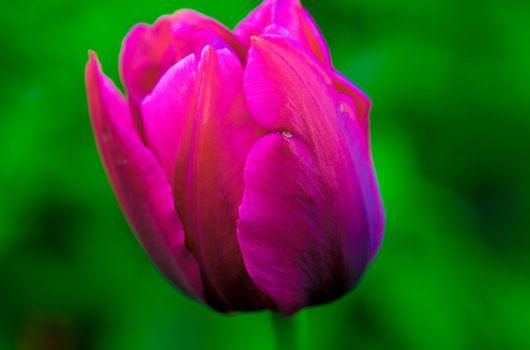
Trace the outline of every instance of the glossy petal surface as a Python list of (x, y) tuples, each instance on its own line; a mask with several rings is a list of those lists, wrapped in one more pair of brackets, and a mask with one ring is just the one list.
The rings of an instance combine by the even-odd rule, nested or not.
[(250, 153), (244, 175), (245, 189), (242, 202), (239, 210), (238, 237), (247, 267), (256, 284), (275, 300), (282, 313), (290, 315), (305, 305), (319, 303), (335, 298), (349, 288), (349, 283), (341, 252), (339, 233), (336, 225), (332, 193), (312, 154), (311, 150), (299, 140), (281, 135), (271, 134), (260, 139)]
[(123, 43), (120, 62), (120, 73), (127, 91), (133, 114), (139, 130), (143, 133), (139, 108), (141, 102), (146, 95), (150, 93), (158, 81), (168, 69), (180, 60), (190, 54), (194, 54), (198, 58), (204, 46), (209, 45), (215, 48), (229, 48), (239, 55), (240, 59), (244, 59), (246, 53), (236, 37), (223, 25), (211, 18), (191, 10), (180, 10), (173, 14), (160, 17), (152, 26), (145, 24), (138, 24), (130, 31)]
[(184, 182), (174, 183), (176, 164), (179, 163), (179, 171), (182, 172), (187, 162), (189, 151), (190, 139), (197, 103), (197, 96), (199, 87), (198, 62), (194, 54), (190, 54), (172, 66), (159, 81), (152, 93), (145, 98), (142, 104), (143, 123), (145, 128), (146, 142), (148, 146), (158, 158), (170, 182), (176, 185), (176, 189), (180, 190), (184, 187)]
[[(359, 177), (365, 174), (356, 168), (362, 164), (356, 161), (359, 154), (353, 154), (354, 147), (350, 145), (341, 124), (342, 112), (340, 95), (335, 92), (333, 81), (324, 66), (305, 50), (302, 46), (278, 36), (266, 36), (254, 39), (250, 50), (244, 83), (245, 92), (253, 117), (264, 127), (274, 131), (288, 133), (305, 144), (314, 158), (315, 172), (319, 174), (329, 196), (328, 200), (333, 218), (334, 226), (328, 228), (336, 240), (338, 246), (335, 256), (337, 266), (345, 267), (346, 271), (343, 276), (351, 287), (356, 282), (364, 270), (368, 262), (372, 244), (369, 228), (373, 213), (367, 210), (362, 188), (363, 180)], [(246, 262), (253, 255), (242, 247), (242, 251)], [(261, 268), (248, 264), (249, 271)], [(369, 153), (360, 155), (369, 159)]]
[(186, 233), (186, 244), (199, 261), (210, 303), (223, 310), (238, 309), (250, 309), (263, 307), (265, 298), (250, 279), (243, 263), (236, 237), (237, 212), (243, 189), (243, 170), (249, 150), (263, 132), (250, 117), (244, 98), (242, 87), (243, 68), (238, 58), (227, 49), (216, 50), (208, 45), (203, 51), (198, 67), (194, 66), (194, 59), (190, 56), (186, 62), (179, 62), (167, 72), (149, 97), (144, 101), (143, 112), (147, 129), (147, 143), (156, 145), (157, 153), (165, 159), (165, 168), (175, 172), (168, 174), (173, 180), (175, 202), (183, 220)]
[(244, 51), (235, 36), (224, 26), (211, 18), (191, 10), (182, 10), (170, 15), (160, 17), (152, 26), (145, 24), (138, 24), (130, 31), (124, 41), (121, 54), (120, 66), (121, 76), (130, 95), (138, 101), (142, 100), (152, 89), (160, 77), (164, 74), (166, 70), (179, 60), (192, 53), (199, 55), (205, 45), (210, 45), (216, 48), (230, 47), (239, 55), (244, 56)]
[(271, 0), (265, 1), (240, 22), (234, 31), (241, 41), (250, 46), (250, 37), (269, 34), (282, 36), (298, 42), (316, 57), (324, 66), (333, 81), (337, 91), (349, 95), (353, 101), (352, 107), (356, 112), (355, 117), (360, 119), (363, 130), (368, 131), (368, 119), (371, 102), (364, 92), (350, 82), (333, 67), (330, 54), (325, 40), (319, 28), (307, 10), (302, 6), (298, 0)]
[(204, 299), (199, 269), (195, 258), (184, 246), (184, 233), (182, 225), (174, 206), (170, 187), (162, 170), (155, 158), (142, 143), (133, 126), (128, 107), (123, 98), (109, 79), (102, 74), (95, 55), (91, 55), (86, 72), (86, 80), (91, 117), (98, 147), (113, 188), (129, 223), (155, 264), (176, 286), (198, 299)]

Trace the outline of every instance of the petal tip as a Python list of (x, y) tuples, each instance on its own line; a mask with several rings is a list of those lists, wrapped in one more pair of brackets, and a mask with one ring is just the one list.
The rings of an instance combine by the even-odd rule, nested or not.
[(211, 62), (215, 62), (217, 58), (217, 50), (213, 47), (211, 45), (207, 45), (202, 49), (201, 54), (201, 63), (200, 63), (203, 67), (207, 67)]
[(92, 50), (88, 50), (88, 60), (86, 66), (86, 74), (88, 78), (88, 76), (100, 71), (100, 64), (96, 53)]

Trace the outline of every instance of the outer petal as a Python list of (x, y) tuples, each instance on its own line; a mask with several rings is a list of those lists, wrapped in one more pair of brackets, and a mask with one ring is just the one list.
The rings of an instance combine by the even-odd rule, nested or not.
[(204, 45), (210, 45), (216, 48), (228, 47), (233, 50), (244, 60), (245, 51), (235, 36), (223, 25), (208, 17), (191, 10), (179, 10), (175, 14), (161, 17), (152, 25), (139, 24), (130, 31), (123, 43), (120, 62), (120, 72), (130, 100), (132, 109), (138, 124), (139, 129), (142, 130), (138, 108), (142, 100), (153, 88), (156, 83), (161, 77), (173, 64), (191, 53), (199, 55)]
[[(376, 234), (372, 234), (372, 225), (374, 212), (370, 210), (371, 206), (366, 200), (363, 190), (365, 170), (356, 168), (372, 165), (358, 161), (353, 151), (363, 151), (352, 144), (345, 134), (341, 122), (344, 107), (340, 107), (339, 95), (335, 93), (333, 82), (325, 67), (296, 43), (277, 36), (265, 36), (261, 38), (254, 38), (250, 51), (244, 81), (244, 88), (252, 115), (261, 125), (271, 130), (289, 133), (306, 144), (314, 157), (316, 166), (330, 195), (329, 200), (335, 226), (331, 231), (341, 249), (336, 252), (336, 263), (346, 266), (346, 277), (350, 285), (355, 284), (364, 270), (372, 253)], [(253, 253), (242, 246), (242, 252), (249, 271), (262, 268), (247, 263)], [(370, 158), (367, 152), (363, 157)]]
[(175, 53), (171, 45), (171, 37), (169, 29), (172, 21), (170, 16), (161, 16), (153, 26), (145, 24), (139, 24), (133, 27), (124, 39), (120, 56), (120, 75), (126, 89), (131, 110), (135, 124), (142, 137), (143, 135), (143, 127), (139, 110), (140, 103), (145, 95), (149, 93), (160, 77), (171, 65), (175, 59)]
[(363, 132), (368, 143), (369, 143), (369, 115), (371, 106), (371, 102), (365, 93), (339, 73), (336, 73), (334, 77), (334, 85), (339, 93), (346, 95), (343, 99), (352, 111), (350, 117), (357, 120)]
[(264, 31), (265, 34), (280, 34), (285, 30), (287, 30), (289, 37), (299, 42), (306, 47), (325, 65), (331, 66), (330, 54), (324, 39), (319, 30), (316, 24), (308, 12), (302, 6), (299, 0), (274, 0), (272, 8), (272, 25)]
[(243, 43), (250, 44), (250, 36), (265, 34), (273, 34), (282, 35), (298, 42), (306, 47), (323, 63), (331, 67), (331, 58), (325, 41), (316, 24), (310, 15), (302, 6), (299, 0), (269, 0), (263, 2), (260, 6), (253, 11), (249, 16), (239, 23), (235, 30), (235, 33)]
[(184, 246), (184, 234), (182, 226), (173, 204), (170, 187), (159, 165), (149, 150), (144, 147), (132, 125), (130, 114), (125, 101), (109, 79), (102, 74), (96, 56), (91, 54), (86, 70), (86, 80), (91, 118), (99, 151), (116, 195), (129, 223), (153, 261), (165, 275), (178, 287), (190, 295), (203, 300), (204, 298), (199, 269), (194, 257)]
[(261, 138), (249, 154), (244, 176), (245, 188), (242, 202), (239, 210), (238, 237), (247, 267), (256, 284), (275, 300), (282, 313), (289, 315), (306, 305), (320, 303), (336, 298), (348, 290), (350, 283), (346, 266), (341, 250), (339, 237), (341, 228), (335, 221), (333, 194), (310, 149), (302, 142), (291, 137), (272, 134)]
[[(192, 67), (192, 57), (185, 63), (179, 63), (170, 69), (144, 103), (143, 110), (148, 133), (147, 142), (154, 145), (161, 144), (153, 149), (176, 152), (171, 156), (175, 163), (168, 167), (174, 169), (173, 177), (175, 202), (183, 220), (186, 232), (186, 244), (196, 257), (201, 267), (208, 300), (217, 309), (223, 310), (264, 308), (270, 305), (266, 297), (255, 285), (245, 269), (236, 237), (236, 224), (238, 209), (242, 194), (244, 165), (251, 147), (263, 132), (250, 117), (244, 98), (242, 87), (243, 68), (237, 57), (226, 49), (216, 50), (208, 45), (203, 51), (198, 69)], [(157, 151), (158, 156), (163, 155), (162, 151)]]
[(242, 42), (249, 46), (251, 36), (266, 34), (274, 34), (286, 37), (299, 43), (307, 48), (326, 68), (333, 80), (336, 90), (351, 97), (350, 104), (356, 112), (353, 117), (358, 118), (364, 131), (368, 134), (368, 119), (371, 102), (367, 96), (356, 86), (334, 69), (327, 44), (317, 25), (307, 10), (301, 5), (299, 0), (269, 0), (264, 2), (258, 7), (236, 27), (235, 32)]
[(352, 159), (356, 178), (358, 178), (362, 197), (364, 203), (368, 224), (370, 246), (368, 256), (370, 262), (374, 259), (382, 242), (385, 219), (385, 214), (373, 163), (368, 136), (368, 132), (357, 119), (353, 117), (356, 111), (352, 109), (350, 101), (344, 96), (339, 96), (341, 101), (339, 107), (341, 114), (339, 118), (342, 132), (345, 137), (351, 159)]

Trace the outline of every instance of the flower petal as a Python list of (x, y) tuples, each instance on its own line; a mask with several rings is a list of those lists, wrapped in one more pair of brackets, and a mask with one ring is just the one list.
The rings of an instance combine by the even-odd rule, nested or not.
[(299, 43), (307, 48), (324, 66), (333, 80), (336, 89), (340, 92), (349, 95), (352, 99), (352, 105), (356, 111), (355, 117), (359, 119), (364, 130), (368, 132), (367, 124), (371, 102), (367, 96), (333, 67), (329, 50), (323, 35), (309, 12), (301, 5), (299, 0), (266, 0), (238, 24), (234, 32), (245, 45), (250, 46), (250, 37), (268, 34), (283, 36)]
[(193, 256), (184, 246), (184, 235), (183, 228), (173, 204), (170, 187), (159, 165), (149, 150), (145, 148), (133, 126), (129, 110), (123, 98), (110, 80), (102, 74), (95, 54), (91, 54), (86, 70), (86, 81), (91, 118), (99, 151), (116, 195), (128, 221), (140, 241), (153, 261), (170, 281), (191, 296), (204, 300), (202, 284), (199, 268)]
[(371, 154), (368, 136), (368, 132), (354, 116), (357, 112), (352, 109), (352, 105), (347, 96), (341, 95), (339, 108), (341, 112), (340, 120), (341, 128), (347, 143), (350, 156), (353, 162), (353, 168), (359, 181), (359, 186), (368, 222), (367, 226), (369, 234), (370, 246), (368, 254), (369, 262), (374, 259), (382, 242), (384, 229), (385, 217), (384, 209)]
[(304, 8), (302, 8), (299, 15), (302, 17), (302, 30), (305, 35), (307, 43), (311, 50), (321, 62), (332, 68), (331, 57), (328, 46), (321, 32), (316, 23), (308, 11)]
[(238, 25), (234, 31), (243, 43), (249, 46), (251, 36), (266, 34), (274, 34), (287, 37), (298, 42), (307, 48), (324, 64), (331, 67), (331, 61), (330, 54), (325, 41), (316, 24), (306, 9), (301, 5), (299, 0), (270, 0), (265, 1), (252, 12), (242, 21)]
[(342, 255), (341, 241), (339, 237), (341, 228), (335, 220), (334, 209), (334, 199), (324, 175), (320, 170), (311, 150), (301, 141), (289, 136), (270, 134), (259, 140), (249, 155), (244, 175), (245, 188), (239, 212), (238, 229), (237, 233), (245, 263), (251, 276), (259, 287), (267, 293), (277, 304), (282, 313), (289, 315), (306, 305), (322, 303), (336, 298), (349, 289), (350, 285), (348, 267)]
[(242, 87), (243, 68), (237, 57), (227, 49), (216, 50), (208, 45), (202, 52), (199, 68), (195, 67), (195, 59), (191, 56), (178, 63), (167, 72), (153, 91), (144, 101), (143, 107), (148, 145), (153, 145), (156, 154), (163, 158), (164, 167), (174, 172), (168, 176), (173, 179), (174, 197), (177, 208), (182, 217), (186, 233), (186, 244), (196, 257), (202, 272), (208, 301), (218, 310), (253, 309), (262, 308), (267, 298), (254, 284), (243, 264), (235, 233), (238, 207), (241, 200), (243, 183), (243, 171), (248, 151), (263, 132), (250, 117), (244, 98)]
[(243, 49), (237, 40), (227, 28), (213, 19), (191, 10), (180, 10), (173, 14), (160, 17), (152, 26), (145, 24), (138, 24), (130, 31), (123, 43), (120, 64), (120, 70), (123, 81), (129, 94), (140, 100), (150, 92), (160, 77), (164, 74), (166, 70), (179, 60), (192, 53), (199, 55), (203, 47), (208, 44), (217, 48), (230, 47), (243, 56)]
[[(338, 146), (338, 141), (336, 137), (338, 126), (336, 103), (335, 98), (336, 94), (332, 81), (324, 67), (309, 54), (297, 43), (278, 36), (267, 35), (262, 37), (254, 37), (249, 54), (244, 80), (244, 89), (252, 116), (259, 124), (270, 130), (278, 131), (287, 130), (297, 134), (313, 148), (326, 148), (318, 146), (331, 145)], [(323, 158), (319, 161), (326, 162), (333, 160)], [(329, 149), (337, 149), (336, 146)]]
[(272, 0), (265, 0), (257, 7), (249, 13), (247, 17), (240, 21), (234, 30), (234, 33), (244, 45), (248, 48), (250, 45), (250, 39), (252, 36), (261, 35), (265, 30), (271, 23), (271, 16)]
[[(371, 226), (373, 211), (368, 210), (363, 191), (365, 170), (356, 167), (372, 165), (358, 162), (352, 152), (358, 149), (350, 145), (341, 124), (342, 111), (340, 95), (336, 93), (333, 82), (325, 67), (297, 43), (278, 36), (254, 37), (249, 54), (244, 81), (244, 88), (252, 116), (259, 124), (270, 130), (291, 135), (305, 144), (314, 158), (314, 162), (329, 194), (328, 201), (336, 228), (333, 232), (340, 248), (336, 253), (337, 261), (346, 265), (346, 276), (351, 285), (355, 284), (362, 274), (368, 262), (373, 243)], [(247, 253), (243, 250), (246, 262)]]
[(309, 13), (303, 7), (299, 0), (274, 0), (272, 8), (272, 25), (264, 31), (264, 34), (280, 34), (286, 30), (290, 38), (299, 42), (307, 48), (324, 64), (331, 67), (331, 60), (329, 50), (326, 43), (315, 22)]
[(219, 303), (230, 309), (247, 310), (263, 308), (269, 305), (268, 299), (255, 285), (244, 266), (236, 236), (236, 222), (243, 189), (243, 171), (248, 153), (257, 139), (262, 136), (263, 132), (250, 117), (245, 101), (242, 89), (243, 66), (229, 50), (217, 51), (207, 46), (203, 51), (200, 67), (200, 88), (193, 130), (191, 157), (186, 178), (185, 197), (187, 243), (197, 258), (207, 281)]
[(335, 73), (334, 78), (334, 84), (338, 92), (347, 96), (347, 98), (344, 98), (345, 103), (349, 105), (353, 112), (350, 116), (351, 117), (356, 119), (360, 125), (368, 142), (369, 140), (369, 115), (371, 106), (371, 102), (364, 92), (339, 73)]
[(171, 45), (171, 37), (169, 29), (172, 20), (170, 16), (161, 16), (152, 27), (142, 23), (137, 25), (132, 28), (123, 41), (120, 57), (120, 74), (127, 93), (131, 111), (136, 126), (142, 137), (144, 132), (139, 109), (140, 102), (152, 89), (160, 77), (173, 63), (176, 59), (176, 55)]
[(130, 31), (123, 43), (120, 62), (120, 73), (128, 94), (134, 116), (138, 125), (139, 130), (143, 132), (139, 107), (144, 97), (149, 94), (157, 82), (170, 67), (186, 56), (193, 53), (198, 57), (204, 45), (210, 45), (216, 48), (229, 48), (238, 54), (242, 61), (246, 55), (245, 50), (234, 35), (225, 27), (213, 19), (191, 10), (180, 10), (173, 14), (160, 17), (153, 25), (139, 24)]
[[(186, 163), (189, 152), (189, 138), (194, 119), (199, 85), (198, 80), (198, 63), (194, 54), (190, 54), (172, 66), (162, 77), (150, 95), (143, 100), (141, 109), (145, 131), (146, 143), (157, 157), (164, 170), (169, 181), (172, 185), (177, 162), (182, 165)], [(177, 156), (182, 158), (177, 160)]]

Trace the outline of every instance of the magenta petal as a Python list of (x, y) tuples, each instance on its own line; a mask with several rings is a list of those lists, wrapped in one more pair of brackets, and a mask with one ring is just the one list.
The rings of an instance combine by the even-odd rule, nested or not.
[(288, 130), (299, 135), (313, 147), (319, 144), (337, 145), (336, 135), (338, 128), (336, 97), (335, 89), (331, 79), (324, 67), (302, 47), (295, 42), (278, 36), (267, 35), (262, 37), (254, 37), (252, 43), (245, 72), (244, 85), (245, 93), (253, 118), (264, 127), (276, 131)]
[(298, 42), (309, 50), (324, 64), (331, 68), (331, 60), (329, 51), (326, 43), (315, 22), (310, 15), (302, 6), (299, 0), (272, 0), (265, 1), (253, 11), (242, 21), (238, 25), (234, 31), (241, 41), (249, 46), (251, 36), (266, 34), (280, 35)]
[(348, 267), (341, 253), (340, 228), (335, 221), (333, 198), (310, 149), (302, 142), (293, 138), (276, 134), (272, 134), (259, 139), (249, 155), (244, 175), (245, 187), (243, 198), (239, 211), (238, 229), (237, 233), (246, 266), (251, 276), (259, 287), (267, 293), (277, 304), (282, 313), (289, 315), (306, 305), (324, 302), (335, 298), (347, 291), (350, 285), (347, 271)]
[(379, 188), (369, 145), (368, 133), (354, 116), (355, 111), (351, 107), (350, 102), (345, 99), (340, 102), (341, 117), (340, 115), (341, 128), (345, 137), (351, 159), (353, 163), (352, 171), (355, 171), (355, 176), (358, 180), (359, 192), (362, 196), (360, 200), (363, 204), (367, 222), (368, 239), (370, 243), (368, 258), (371, 262), (375, 257), (381, 244), (383, 236), (385, 217), (381, 195)]
[[(347, 172), (346, 162), (348, 155), (346, 144), (341, 136), (338, 114), (337, 96), (331, 79), (322, 65), (302, 47), (293, 42), (277, 36), (254, 37), (249, 54), (244, 81), (244, 89), (252, 116), (262, 126), (270, 130), (279, 132), (288, 131), (307, 144), (315, 154), (319, 167), (330, 172)], [(333, 186), (338, 189), (338, 183)]]
[(102, 74), (96, 56), (91, 54), (86, 70), (86, 81), (91, 118), (98, 147), (113, 188), (129, 223), (151, 258), (168, 279), (181, 289), (191, 296), (204, 300), (203, 289), (198, 265), (193, 256), (184, 246), (184, 234), (182, 226), (173, 204), (171, 189), (161, 168), (149, 150), (144, 147), (132, 124), (129, 110), (123, 98), (110, 80)]
[(192, 10), (180, 10), (172, 16), (174, 20), (171, 27), (171, 31), (174, 49), (178, 52), (177, 60), (190, 53), (194, 53), (198, 57), (204, 47), (208, 45), (215, 49), (221, 49), (225, 48), (231, 51), (243, 62), (246, 56), (246, 49), (232, 32), (226, 27), (214, 19)]
[(236, 237), (237, 212), (243, 189), (243, 171), (248, 153), (255, 141), (264, 134), (250, 116), (244, 97), (242, 86), (243, 68), (238, 58), (228, 49), (216, 50), (207, 45), (203, 50), (198, 68), (192, 54), (172, 67), (162, 78), (151, 94), (144, 101), (143, 112), (148, 144), (158, 156), (172, 181), (176, 206), (181, 215), (186, 233), (186, 245), (194, 254), (201, 268), (208, 303), (221, 310), (262, 308), (266, 298), (253, 283), (244, 266)]
[(203, 51), (199, 74), (200, 84), (197, 106), (192, 132), (190, 157), (186, 174), (184, 192), (184, 207), (186, 220), (187, 244), (196, 256), (201, 268), (211, 302), (220, 309), (231, 309), (246, 310), (262, 308), (268, 305), (267, 297), (256, 287), (245, 268), (236, 236), (236, 222), (243, 189), (243, 171), (248, 153), (255, 141), (264, 134), (250, 117), (245, 101), (242, 88), (243, 67), (237, 58), (228, 50), (217, 51), (207, 46)]
[(302, 46), (292, 41), (276, 36), (266, 36), (254, 39), (249, 54), (244, 81), (244, 88), (253, 118), (261, 125), (267, 129), (292, 135), (304, 143), (310, 151), (329, 194), (328, 202), (333, 208), (332, 212), (336, 226), (334, 233), (341, 249), (336, 255), (345, 261), (347, 277), (352, 285), (359, 279), (367, 264), (377, 237), (371, 228), (374, 212), (364, 196), (363, 188), (365, 171), (359, 167), (372, 165), (357, 161), (358, 156), (370, 158), (366, 148), (358, 148), (352, 144), (345, 134), (342, 124), (343, 112), (349, 105), (343, 104), (342, 95), (336, 93), (335, 88), (326, 68)]
[(302, 17), (302, 30), (305, 36), (307, 44), (310, 49), (316, 56), (320, 61), (331, 68), (332, 66), (330, 52), (324, 37), (321, 32), (313, 18), (305, 8), (302, 7), (300, 16)]
[(129, 32), (123, 43), (120, 61), (120, 73), (127, 91), (132, 112), (137, 127), (143, 137), (143, 125), (141, 121), (140, 104), (144, 97), (150, 93), (157, 82), (169, 68), (177, 62), (190, 54), (199, 56), (204, 46), (209, 45), (215, 48), (228, 48), (234, 51), (243, 62), (247, 52), (236, 37), (223, 25), (211, 18), (191, 10), (180, 10), (173, 14), (160, 17), (152, 26), (144, 24), (138, 24)]
[(234, 35), (225, 27), (213, 19), (191, 10), (181, 10), (173, 14), (160, 17), (153, 25), (139, 24), (132, 29), (124, 40), (121, 54), (120, 67), (122, 79), (129, 95), (138, 103), (150, 92), (160, 77), (164, 74), (166, 70), (179, 60), (192, 53), (198, 56), (205, 45), (210, 45), (216, 48), (228, 47), (233, 50), (243, 59), (245, 55), (244, 49)]
[(191, 130), (197, 102), (196, 98), (198, 91), (198, 63), (193, 53), (178, 62), (167, 71), (160, 80), (151, 94), (142, 101), (142, 113), (147, 145), (157, 157), (171, 183), (173, 183), (175, 168), (178, 156), (187, 156), (189, 152), (189, 135)]
[(348, 96), (345, 101), (354, 112), (351, 117), (356, 119), (360, 125), (368, 141), (369, 139), (369, 114), (371, 106), (371, 102), (367, 95), (360, 89), (339, 73), (334, 73), (334, 84), (338, 92)]
[(262, 33), (267, 34), (283, 34), (303, 45), (313, 53), (322, 63), (331, 68), (331, 61), (330, 54), (325, 41), (315, 22), (309, 13), (302, 6), (299, 0), (273, 0), (271, 25)]
[(161, 16), (153, 26), (145, 24), (139, 24), (133, 27), (124, 39), (120, 56), (120, 74), (130, 100), (138, 106), (143, 97), (149, 93), (165, 70), (171, 66), (175, 61), (175, 53), (171, 45), (171, 39), (170, 26), (172, 21), (171, 16)]
[(271, 11), (272, 5), (270, 0), (268, 1), (264, 1), (257, 7), (245, 18), (239, 23), (234, 30), (234, 33), (245, 46), (250, 47), (250, 38), (253, 36), (262, 34), (265, 30), (265, 28), (271, 24)]

